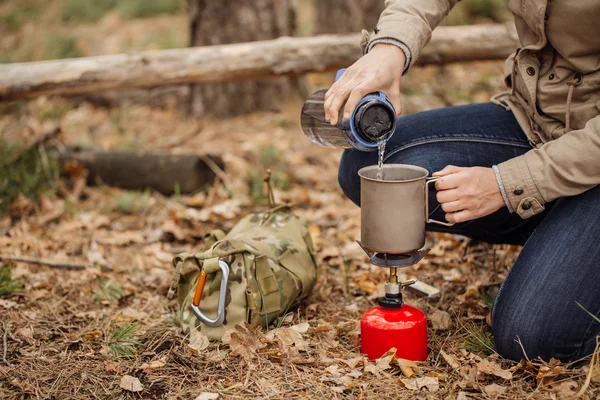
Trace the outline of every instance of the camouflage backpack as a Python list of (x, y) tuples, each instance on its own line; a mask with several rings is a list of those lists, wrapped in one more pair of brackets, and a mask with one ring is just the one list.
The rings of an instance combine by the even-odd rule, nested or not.
[[(220, 230), (212, 231), (205, 239), (207, 250), (196, 254), (183, 253), (174, 258), (175, 271), (169, 297), (173, 298), (177, 292), (179, 306), (178, 319), (186, 334), (192, 329), (197, 329), (210, 339), (220, 339), (226, 331), (245, 320), (253, 326), (266, 326), (310, 294), (316, 282), (316, 259), (313, 245), (305, 220), (290, 213), (288, 205), (278, 205), (263, 213), (256, 213), (246, 216), (226, 235)], [(269, 189), (270, 200), (273, 194)]]

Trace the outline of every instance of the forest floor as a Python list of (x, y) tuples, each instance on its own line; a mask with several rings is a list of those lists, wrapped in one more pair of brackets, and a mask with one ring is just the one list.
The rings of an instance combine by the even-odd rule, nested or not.
[[(220, 155), (225, 161), (225, 174), (206, 191), (190, 196), (165, 197), (152, 191), (134, 192), (103, 186), (86, 186), (80, 170), (57, 182), (35, 202), (19, 196), (0, 220), (0, 254), (32, 256), (84, 265), (85, 269), (74, 271), (24, 263), (6, 264), (0, 272), (0, 341), (3, 359), (0, 363), (0, 399), (40, 398), (45, 399), (134, 398), (180, 399), (245, 398), (332, 398), (569, 399), (584, 387), (581, 398), (594, 399), (600, 394), (598, 368), (575, 367), (555, 361), (525, 360), (518, 364), (495, 355), (488, 318), (493, 297), (520, 249), (516, 246), (478, 244), (457, 236), (434, 234), (428, 238), (435, 243), (429, 255), (417, 265), (401, 271), (401, 279), (425, 277), (442, 292), (437, 298), (423, 299), (408, 293), (405, 301), (422, 309), (429, 318), (429, 359), (403, 371), (391, 355), (372, 363), (360, 355), (359, 321), (362, 313), (375, 304), (388, 272), (371, 265), (355, 241), (360, 235), (360, 209), (343, 196), (336, 180), (340, 151), (313, 146), (299, 128), (299, 99), (290, 100), (279, 112), (255, 114), (222, 121), (189, 119), (165, 102), (160, 108), (132, 103), (105, 107), (84, 100), (43, 99), (3, 106), (0, 123), (3, 141), (31, 142), (52, 126), (61, 126), (60, 143), (91, 145), (106, 149), (144, 149), (177, 153), (206, 152)], [(226, 344), (190, 341), (175, 323), (176, 302), (165, 297), (173, 271), (171, 260), (180, 251), (201, 251), (203, 236), (214, 227), (228, 231), (243, 215), (266, 208), (262, 178), (269, 167), (277, 180), (276, 199), (299, 203), (294, 212), (308, 220), (318, 254), (318, 285), (305, 303), (278, 321), (279, 331), (294, 331), (292, 343), (271, 334), (274, 329), (243, 330)], [(491, 93), (501, 89), (501, 63), (419, 68), (405, 78), (403, 103), (406, 113), (472, 101), (487, 101)], [(318, 85), (330, 79), (330, 75), (313, 79)]]

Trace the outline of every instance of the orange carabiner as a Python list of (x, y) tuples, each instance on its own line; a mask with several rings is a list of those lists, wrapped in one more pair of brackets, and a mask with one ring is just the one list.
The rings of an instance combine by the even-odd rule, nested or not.
[(206, 279), (206, 275), (205, 271), (201, 271), (197, 284), (195, 292), (193, 299), (192, 304), (197, 307), (199, 306), (203, 290), (205, 285)]

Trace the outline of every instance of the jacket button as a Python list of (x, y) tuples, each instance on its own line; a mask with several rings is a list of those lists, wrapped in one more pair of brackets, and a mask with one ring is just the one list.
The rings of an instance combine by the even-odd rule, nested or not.
[(531, 76), (535, 75), (535, 69), (532, 67), (528, 67), (526, 70), (527, 74)]
[(522, 188), (518, 187), (513, 191), (514, 195), (517, 195), (518, 196), (523, 194), (524, 192)]
[(555, 77), (554, 73), (551, 73), (548, 77), (549, 80), (553, 80)]
[(530, 209), (532, 205), (529, 201), (525, 201), (522, 205), (522, 209), (524, 210), (528, 210)]

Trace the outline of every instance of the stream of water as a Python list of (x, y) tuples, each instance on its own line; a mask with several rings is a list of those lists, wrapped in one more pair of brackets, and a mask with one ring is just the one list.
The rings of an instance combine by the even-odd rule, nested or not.
[(383, 180), (383, 164), (386, 142), (385, 140), (378, 142), (378, 167), (376, 177), (377, 180)]

